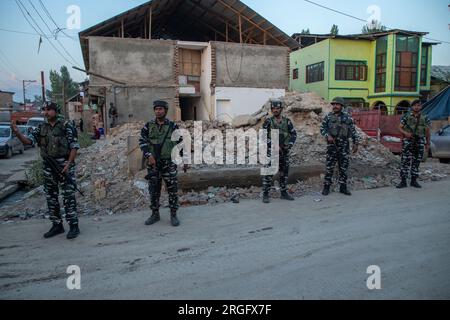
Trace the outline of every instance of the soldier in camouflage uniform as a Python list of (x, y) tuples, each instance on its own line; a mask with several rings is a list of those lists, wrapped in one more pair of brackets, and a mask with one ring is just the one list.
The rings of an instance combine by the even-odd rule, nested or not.
[(37, 143), (40, 148), (41, 155), (43, 158), (43, 166), (44, 186), (50, 218), (53, 224), (51, 230), (44, 235), (45, 238), (50, 238), (65, 232), (60, 211), (59, 194), (59, 187), (61, 187), (66, 218), (70, 228), (66, 238), (71, 239), (76, 238), (80, 232), (78, 224), (77, 209), (77, 205), (75, 195), (75, 183), (71, 184), (66, 181), (60, 184), (55, 177), (56, 173), (52, 171), (51, 166), (46, 159), (51, 158), (55, 160), (60, 169), (63, 174), (67, 174), (70, 179), (75, 182), (75, 159), (77, 154), (77, 150), (80, 148), (75, 130), (69, 121), (65, 121), (58, 117), (59, 107), (54, 103), (47, 102), (44, 106), (44, 114), (48, 122), (39, 125), (32, 133), (31, 140), (21, 134), (16, 125), (12, 124), (12, 129), (17, 135), (23, 144), (30, 144)]
[(177, 125), (166, 118), (168, 110), (168, 103), (164, 101), (154, 101), (154, 108), (156, 119), (147, 123), (141, 131), (141, 135), (139, 143), (141, 149), (147, 162), (147, 168), (148, 172), (147, 179), (149, 182), (149, 191), (151, 198), (151, 204), (152, 216), (144, 223), (147, 225), (152, 225), (160, 220), (160, 215), (159, 211), (162, 182), (164, 179), (169, 195), (169, 205), (171, 212), (171, 223), (174, 227), (181, 225), (177, 216), (177, 212), (179, 208), (178, 197), (177, 166), (172, 160), (171, 154), (174, 147), (182, 141), (181, 138), (177, 143), (171, 140), (172, 133), (178, 129)]
[(421, 185), (417, 181), (419, 174), (419, 167), (426, 151), (428, 153), (430, 142), (430, 132), (431, 122), (427, 116), (421, 112), (422, 106), (420, 100), (415, 100), (412, 104), (412, 111), (405, 114), (402, 118), (399, 128), (404, 137), (403, 141), (402, 152), (400, 176), (401, 176), (401, 183), (396, 187), (400, 189), (407, 187), (407, 180), (410, 170), (411, 172), (411, 186), (415, 188), (421, 188)]
[[(291, 121), (287, 118), (281, 115), (283, 106), (282, 100), (273, 100), (271, 103), (271, 109), (273, 116), (267, 119), (263, 125), (263, 129), (267, 130), (268, 134), (267, 143), (269, 158), (271, 153), (271, 130), (274, 129), (279, 130), (280, 143), (279, 144), (279, 182), (281, 190), (281, 199), (292, 201), (295, 199), (288, 193), (287, 187), (289, 171), (289, 154), (297, 139), (297, 133)], [(272, 186), (273, 176), (263, 176), (263, 203), (270, 203), (269, 194), (270, 189)]]
[(338, 163), (339, 171), (339, 175), (340, 193), (347, 195), (351, 195), (347, 187), (347, 172), (349, 167), (350, 147), (349, 138), (352, 138), (353, 142), (353, 153), (356, 153), (358, 149), (358, 138), (352, 117), (347, 113), (342, 110), (345, 105), (345, 102), (343, 98), (335, 98), (332, 103), (333, 111), (326, 115), (321, 126), (321, 134), (327, 139), (326, 168), (326, 172), (324, 184), (323, 195), (327, 196), (330, 192), (330, 188), (332, 184), (332, 179), (336, 162)]

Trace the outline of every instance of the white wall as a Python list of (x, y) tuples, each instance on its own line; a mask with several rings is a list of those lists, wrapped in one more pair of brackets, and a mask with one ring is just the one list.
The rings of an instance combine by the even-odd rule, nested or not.
[(203, 49), (201, 59), (201, 65), (202, 71), (200, 79), (200, 89), (201, 97), (199, 107), (197, 110), (197, 120), (212, 120), (211, 117), (212, 111), (211, 104), (212, 106), (211, 97), (211, 92), (212, 70), (212, 63), (211, 65), (212, 54), (211, 45), (208, 45), (208, 48)]
[[(252, 88), (221, 87), (217, 87), (215, 93), (214, 99), (216, 106), (221, 105), (227, 105), (229, 116), (217, 114), (219, 110), (215, 110), (215, 115), (216, 119), (222, 119), (231, 117), (233, 118), (240, 115), (248, 114), (252, 114), (256, 112), (270, 99), (284, 97), (286, 92), (284, 89), (274, 89)], [(217, 101), (221, 101), (218, 104)]]

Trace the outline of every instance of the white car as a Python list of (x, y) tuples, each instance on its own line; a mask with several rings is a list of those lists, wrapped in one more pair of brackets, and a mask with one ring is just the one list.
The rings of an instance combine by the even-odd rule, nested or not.
[(46, 121), (47, 120), (43, 117), (33, 117), (28, 120), (27, 125), (29, 127), (33, 127), (31, 128), (36, 129), (41, 123), (45, 123)]

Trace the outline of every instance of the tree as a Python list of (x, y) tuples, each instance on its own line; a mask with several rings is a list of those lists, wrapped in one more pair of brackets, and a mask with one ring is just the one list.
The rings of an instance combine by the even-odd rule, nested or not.
[(370, 24), (366, 24), (362, 29), (362, 33), (365, 34), (375, 33), (379, 32), (383, 32), (387, 30), (386, 26), (382, 25), (381, 22), (380, 22), (376, 20), (372, 20)]
[(41, 95), (34, 95), (34, 103), (39, 106), (42, 106), (43, 104), (43, 100)]
[(300, 34), (304, 34), (309, 35), (310, 33), (309, 27), (308, 29), (304, 30), (306, 29), (302, 29), (302, 32), (301, 30)]
[(75, 95), (79, 92), (78, 84), (71, 79), (69, 72), (66, 66), (62, 66), (59, 73), (54, 70), (50, 70), (50, 75), (51, 91), (48, 90), (46, 91), (47, 99), (52, 101), (56, 103), (62, 107), (64, 106), (63, 93), (63, 85), (64, 87), (64, 95), (66, 100)]
[(339, 31), (339, 29), (337, 25), (333, 24), (333, 25), (330, 32), (331, 35), (338, 35)]

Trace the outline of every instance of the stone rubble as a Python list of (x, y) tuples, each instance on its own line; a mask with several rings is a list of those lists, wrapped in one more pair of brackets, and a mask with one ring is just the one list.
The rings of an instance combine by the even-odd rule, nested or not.
[[(80, 215), (88, 216), (101, 214), (106, 215), (149, 208), (149, 193), (145, 169), (134, 176), (128, 176), (127, 149), (128, 136), (139, 136), (144, 123), (129, 123), (112, 129), (108, 137), (98, 141), (88, 148), (80, 150), (77, 160), (77, 180), (86, 197), (77, 196)], [(331, 105), (314, 93), (294, 93), (289, 93), (282, 99), (286, 107), (284, 112), (292, 121), (298, 133), (298, 140), (291, 153), (291, 166), (325, 163), (326, 142), (320, 134), (320, 125), (325, 114), (331, 111)], [(399, 156), (394, 155), (378, 141), (369, 137), (358, 128), (360, 139), (360, 148), (357, 154), (351, 156), (351, 165), (349, 177), (349, 187), (354, 190), (369, 189), (392, 186), (398, 182)], [(181, 206), (214, 205), (226, 202), (238, 203), (247, 199), (260, 199), (262, 191), (260, 187), (242, 188), (232, 188), (212, 186), (202, 191), (179, 192)], [(46, 204), (42, 187), (25, 195), (26, 200), (0, 209), (0, 217), (27, 219), (33, 216), (41, 218), (46, 217)], [(290, 185), (290, 191), (296, 197), (313, 196), (313, 200), (318, 202), (324, 200), (320, 193), (323, 175)], [(434, 159), (430, 159), (421, 166), (421, 181), (435, 181), (443, 179), (450, 175), (450, 165), (440, 164)], [(236, 118), (233, 124), (245, 130), (251, 128), (259, 130), (270, 112), (270, 100), (257, 113)], [(216, 129), (223, 132), (224, 138), (226, 130), (233, 129), (233, 125), (217, 121), (202, 121), (203, 130)], [(179, 127), (188, 130), (193, 137), (194, 121), (178, 122)], [(237, 166), (221, 166), (193, 165), (190, 170), (198, 170), (206, 167), (215, 169), (228, 168)], [(161, 203), (164, 208), (168, 208), (168, 198), (163, 184)], [(271, 196), (280, 197), (278, 184), (276, 181)]]

